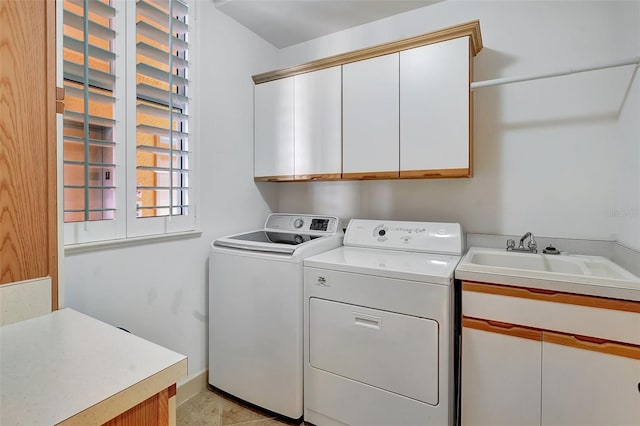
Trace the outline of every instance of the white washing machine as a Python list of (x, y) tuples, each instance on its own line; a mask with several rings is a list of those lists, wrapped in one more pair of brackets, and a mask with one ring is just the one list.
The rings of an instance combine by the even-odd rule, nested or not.
[(343, 233), (337, 217), (329, 216), (270, 214), (263, 229), (221, 238), (212, 243), (210, 254), (209, 327), (209, 384), (253, 404), (294, 419), (301, 418), (303, 410), (303, 259), (342, 245)]
[(445, 426), (454, 424), (454, 297), (453, 276), (463, 250), (461, 225), (452, 223), (408, 222), (353, 219), (349, 224), (344, 239), (344, 246), (306, 259), (304, 263), (305, 284), (304, 289), (304, 420), (319, 426), (352, 425), (416, 426), (421, 425)]

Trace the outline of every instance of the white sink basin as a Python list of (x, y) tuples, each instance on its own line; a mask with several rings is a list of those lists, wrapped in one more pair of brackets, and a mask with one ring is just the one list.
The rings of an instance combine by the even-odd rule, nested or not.
[[(636, 292), (640, 291), (640, 279), (606, 258), (597, 256), (569, 255), (553, 255), (511, 252), (505, 250), (481, 248), (471, 248), (461, 261), (456, 270), (456, 278), (471, 280), (482, 280), (504, 284), (527, 285), (538, 288), (547, 288), (556, 290), (577, 292), (575, 286), (566, 288), (548, 283), (553, 282), (562, 282), (579, 285), (597, 286), (630, 290)], [(585, 291), (583, 292), (608, 297), (617, 297), (605, 292), (607, 291)]]
[(500, 251), (474, 250), (466, 260), (468, 264), (489, 267), (494, 267), (566, 274), (581, 275), (593, 275), (617, 279), (625, 278), (625, 272), (607, 259), (602, 258), (572, 255), (553, 255), (535, 254)]

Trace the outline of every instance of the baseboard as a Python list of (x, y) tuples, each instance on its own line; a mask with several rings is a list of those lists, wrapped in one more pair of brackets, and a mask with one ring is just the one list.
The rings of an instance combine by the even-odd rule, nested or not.
[(185, 381), (177, 384), (177, 392), (176, 396), (177, 406), (179, 406), (203, 390), (207, 387), (208, 372), (207, 368), (199, 373), (187, 377)]

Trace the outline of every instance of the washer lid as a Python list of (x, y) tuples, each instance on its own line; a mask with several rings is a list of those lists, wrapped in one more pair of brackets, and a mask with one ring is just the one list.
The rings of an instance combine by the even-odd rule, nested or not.
[(298, 247), (317, 239), (328, 238), (330, 235), (321, 236), (305, 234), (298, 234), (286, 232), (274, 232), (263, 230), (253, 231), (220, 238), (214, 241), (214, 246), (236, 248), (236, 249), (278, 253), (293, 254)]
[(352, 219), (347, 228), (344, 241), (345, 246), (378, 248), (380, 249), (443, 254), (449, 254), (458, 256), (462, 255), (463, 249), (461, 224), (455, 223), (395, 221), (381, 220)]
[(304, 260), (304, 266), (377, 276), (446, 285), (450, 284), (456, 267), (461, 258), (460, 256), (386, 250), (343, 246), (308, 258)]

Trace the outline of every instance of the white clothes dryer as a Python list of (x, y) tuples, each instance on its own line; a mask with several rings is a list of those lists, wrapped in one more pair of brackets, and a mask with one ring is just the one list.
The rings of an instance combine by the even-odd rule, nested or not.
[(276, 213), (267, 218), (264, 229), (223, 237), (212, 242), (209, 261), (210, 286), (209, 293), (209, 384), (250, 403), (293, 419), (301, 418), (303, 410), (303, 259), (342, 245), (343, 234), (338, 218), (331, 216), (282, 214)]
[(454, 397), (454, 272), (463, 250), (461, 225), (452, 223), (408, 222), (353, 219), (349, 224), (345, 235), (344, 246), (306, 259), (304, 263), (305, 284), (304, 289), (304, 420), (319, 426), (354, 425), (414, 426), (425, 425), (453, 425), (455, 404)]

